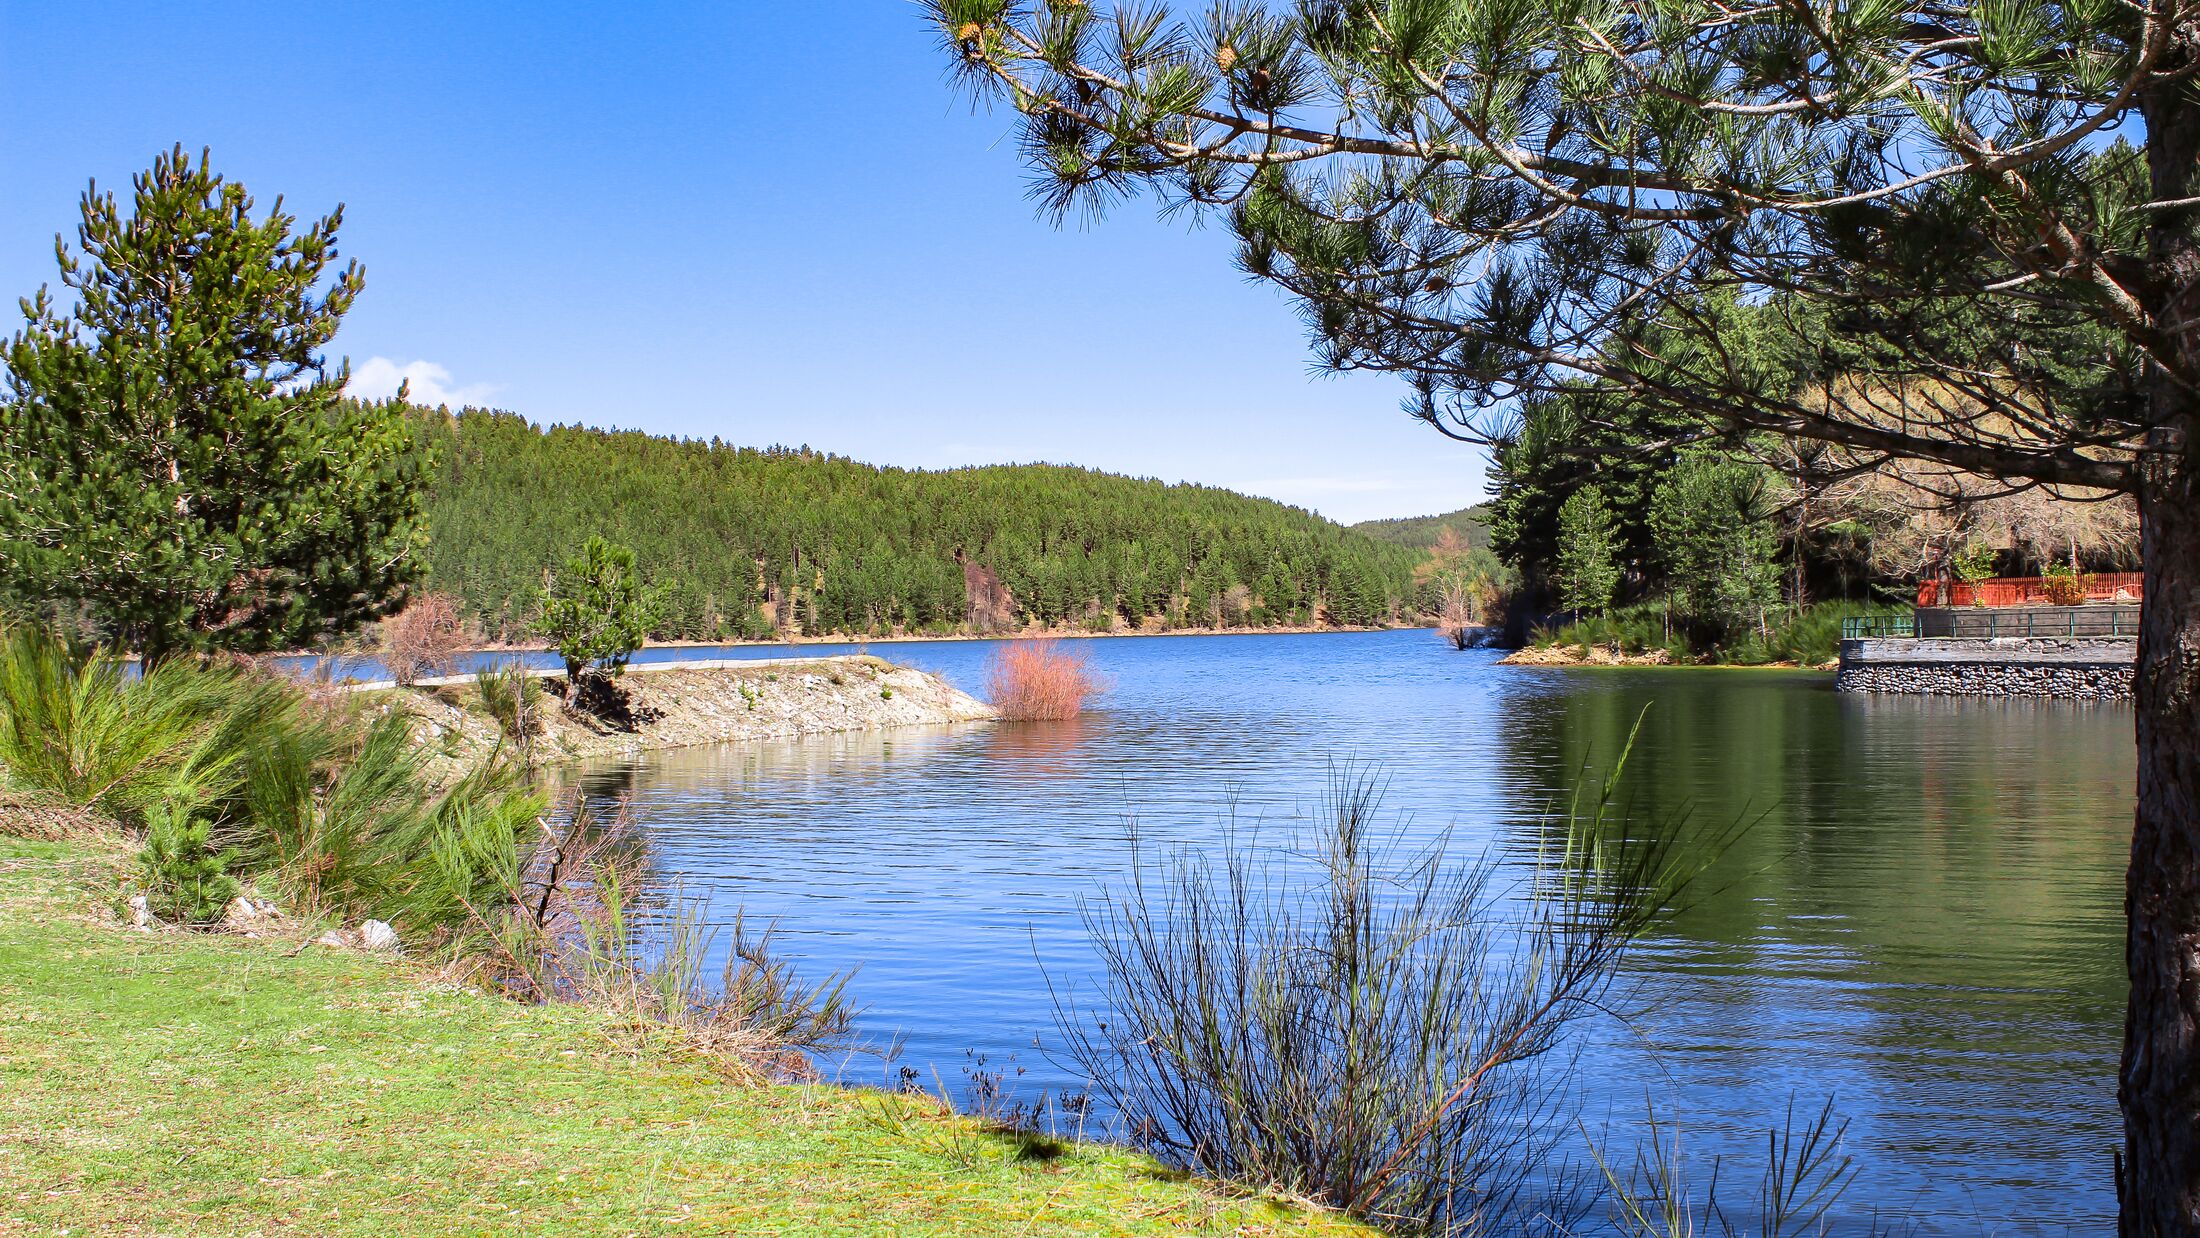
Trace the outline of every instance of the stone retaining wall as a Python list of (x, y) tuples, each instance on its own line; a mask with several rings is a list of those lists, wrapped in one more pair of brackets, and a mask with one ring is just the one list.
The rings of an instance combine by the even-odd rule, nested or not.
[(1874, 638), (1843, 641), (1836, 688), (1850, 692), (2033, 697), (2096, 701), (2124, 700), (2130, 697), (2136, 654), (2135, 639), (2082, 637), (2013, 639)]

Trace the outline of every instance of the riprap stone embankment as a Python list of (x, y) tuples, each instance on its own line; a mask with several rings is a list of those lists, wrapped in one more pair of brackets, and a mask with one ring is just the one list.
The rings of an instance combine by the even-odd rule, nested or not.
[(2055, 698), (2090, 701), (2126, 700), (2130, 695), (2136, 660), (2136, 642), (2132, 638), (2093, 637), (1962, 639), (1897, 637), (1843, 640), (1836, 688), (1848, 692)]
[[(783, 739), (815, 734), (986, 721), (998, 717), (994, 709), (932, 674), (862, 655), (761, 664), (656, 670), (636, 666), (616, 682), (627, 716), (619, 721), (562, 710), (559, 697), (545, 693), (542, 732), (533, 742), (536, 761), (559, 762), (622, 756), (650, 749)], [(435, 758), (463, 766), (489, 753), (500, 743), (500, 728), (484, 711), (472, 684), (376, 692), (376, 703), (383, 708), (404, 708), (415, 717), (415, 737)]]

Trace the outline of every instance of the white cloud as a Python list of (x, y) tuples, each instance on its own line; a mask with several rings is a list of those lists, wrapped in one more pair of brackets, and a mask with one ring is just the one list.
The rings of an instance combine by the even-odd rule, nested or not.
[(445, 366), (422, 359), (401, 364), (377, 355), (355, 368), (345, 390), (352, 397), (374, 400), (395, 397), (401, 383), (409, 383), (408, 396), (412, 403), (430, 407), (445, 405), (456, 407), (485, 404), (498, 388), (490, 384), (452, 385), (452, 376)]

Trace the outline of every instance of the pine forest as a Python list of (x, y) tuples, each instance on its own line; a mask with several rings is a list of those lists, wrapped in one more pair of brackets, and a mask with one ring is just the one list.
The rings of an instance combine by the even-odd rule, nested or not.
[(1299, 508), (1223, 490), (1044, 464), (988, 466), (932, 471), (877, 467), (805, 448), (753, 447), (566, 426), (539, 427), (510, 412), (414, 410), (437, 475), (428, 502), (430, 541), (425, 587), (453, 595), (484, 636), (520, 640), (532, 616), (546, 568), (594, 533), (631, 547), (661, 596), (655, 639), (765, 638), (792, 635), (989, 632), (1037, 627), (1102, 631), (1385, 624), (1412, 614), (1419, 551), (1367, 538)]

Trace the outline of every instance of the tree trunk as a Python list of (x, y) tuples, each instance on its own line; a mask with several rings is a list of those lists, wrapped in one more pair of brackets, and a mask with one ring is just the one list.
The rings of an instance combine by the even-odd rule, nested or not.
[[(2129, 994), (2119, 1093), (2126, 1135), (2118, 1183), (2122, 1238), (2200, 1238), (2200, 397), (2159, 368), (2149, 378), (2154, 429), (2139, 468), (2144, 590), (2134, 694), (2137, 750), (2137, 805), (2126, 899)], [(2191, 199), (2200, 178), (2200, 109), (2191, 105), (2183, 75), (2167, 73), (2200, 59), (2192, 34), (2185, 33), (2160, 79), (2142, 94), (2152, 197), (2159, 202)], [(2187, 207), (2157, 211), (2150, 222), (2148, 259), (2155, 286), (2165, 291), (2155, 317), (2168, 328), (2167, 346), (2190, 373), (2200, 367), (2200, 212)]]
[(2130, 987), (2119, 1094), (2125, 1125), (2119, 1234), (2132, 1238), (2200, 1235), (2200, 471), (2185, 462), (2142, 494), (2144, 585), (2139, 660), (2135, 684), (2138, 801), (2127, 886), (2127, 965)]

